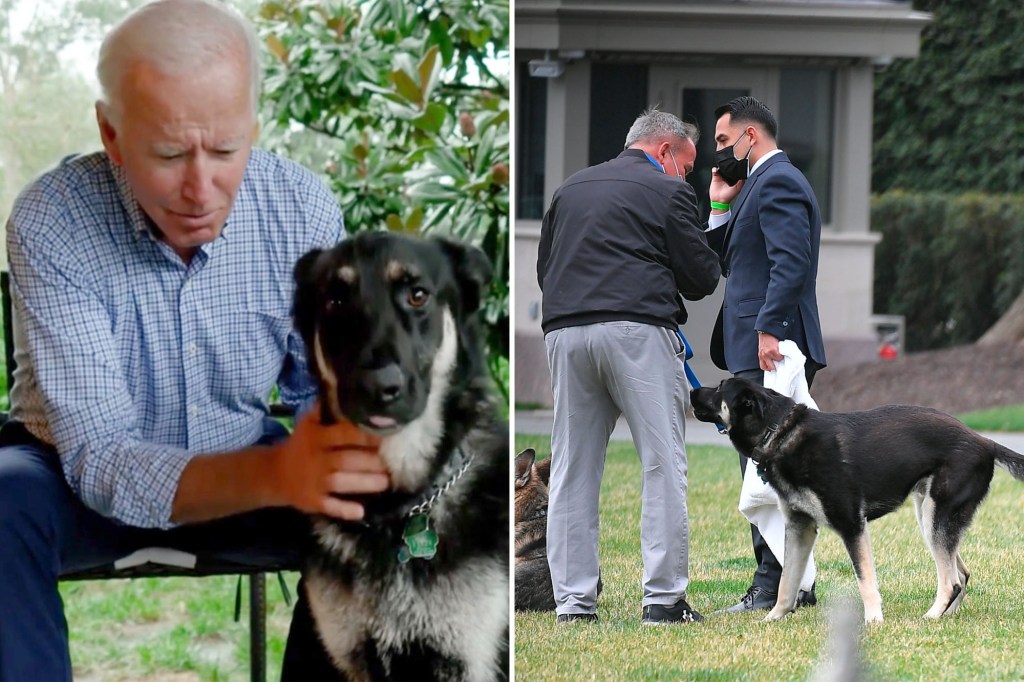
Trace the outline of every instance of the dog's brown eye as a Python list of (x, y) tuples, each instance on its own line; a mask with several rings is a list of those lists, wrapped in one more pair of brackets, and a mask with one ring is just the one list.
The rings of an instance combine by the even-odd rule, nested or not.
[(407, 297), (407, 300), (410, 306), (417, 308), (421, 307), (426, 304), (426, 303), (429, 298), (429, 294), (423, 287), (410, 287)]

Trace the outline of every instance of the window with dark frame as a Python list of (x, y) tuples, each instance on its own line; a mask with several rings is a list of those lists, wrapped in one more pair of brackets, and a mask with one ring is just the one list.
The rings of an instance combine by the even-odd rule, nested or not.
[(516, 219), (541, 219), (545, 210), (544, 199), (547, 92), (548, 79), (530, 77), (527, 62), (520, 62), (516, 68), (517, 92), (515, 168), (516, 178)]

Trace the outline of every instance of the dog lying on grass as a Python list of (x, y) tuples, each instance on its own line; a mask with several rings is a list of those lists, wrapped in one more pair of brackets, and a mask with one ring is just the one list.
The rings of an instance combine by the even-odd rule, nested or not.
[[(526, 611), (555, 611), (555, 604), (549, 566), (547, 559), (547, 526), (548, 492), (551, 462), (550, 458), (537, 462), (534, 448), (528, 448), (516, 455), (515, 488), (515, 609)], [(599, 575), (597, 590), (599, 596), (603, 589), (603, 582)]]
[(724, 424), (737, 451), (757, 463), (758, 472), (777, 491), (786, 523), (784, 565), (777, 602), (765, 620), (778, 620), (795, 610), (800, 581), (820, 526), (830, 527), (840, 535), (852, 560), (864, 606), (865, 622), (881, 622), (883, 618), (867, 523), (899, 508), (909, 495), (913, 501), (918, 524), (937, 569), (938, 583), (936, 598), (924, 617), (935, 618), (954, 613), (960, 606), (970, 574), (959, 553), (960, 543), (990, 485), (996, 463), (1004, 467), (1015, 479), (1024, 480), (1024, 457), (970, 430), (952, 416), (933, 409), (913, 406), (887, 406), (860, 412), (820, 413), (762, 386), (739, 379), (727, 379), (716, 388), (701, 388), (690, 391), (694, 414), (701, 421)]
[(548, 498), (548, 484), (550, 472), (550, 458), (535, 464), (535, 449), (529, 448), (516, 455), (515, 492), (515, 610), (552, 611), (556, 608), (546, 550), (546, 533)]

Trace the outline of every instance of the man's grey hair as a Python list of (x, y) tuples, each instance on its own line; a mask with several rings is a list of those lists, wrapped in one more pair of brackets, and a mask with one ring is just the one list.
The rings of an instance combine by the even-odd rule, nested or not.
[(100, 48), (97, 73), (102, 92), (101, 101), (110, 111), (107, 116), (118, 114), (121, 104), (118, 91), (123, 74), (131, 64), (145, 62), (164, 74), (173, 76), (194, 74), (226, 60), (246, 60), (251, 81), (252, 109), (254, 120), (258, 111), (261, 77), (261, 60), (259, 43), (252, 25), (233, 9), (218, 0), (153, 0), (129, 14), (106, 36)]
[(676, 140), (689, 139), (695, 146), (699, 139), (699, 129), (695, 124), (684, 122), (675, 115), (652, 108), (645, 111), (636, 119), (627, 133), (624, 148), (628, 148), (640, 143), (659, 143), (665, 141), (672, 143), (674, 148)]

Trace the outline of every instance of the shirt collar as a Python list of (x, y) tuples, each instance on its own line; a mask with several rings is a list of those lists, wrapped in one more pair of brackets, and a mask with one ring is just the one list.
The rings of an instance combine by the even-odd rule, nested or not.
[(643, 153), (650, 162), (656, 168), (663, 173), (665, 172), (664, 167), (659, 163), (648, 153), (645, 150)]
[(118, 190), (119, 197), (123, 207), (129, 219), (129, 223), (137, 235), (148, 233), (153, 236), (150, 226), (150, 221), (137, 202), (127, 180), (127, 176), (122, 166), (114, 163), (108, 155), (107, 159)]
[(757, 168), (763, 165), (764, 162), (770, 158), (782, 152), (783, 151), (777, 148), (769, 152), (768, 152), (763, 156), (749, 169), (748, 176), (753, 175)]

